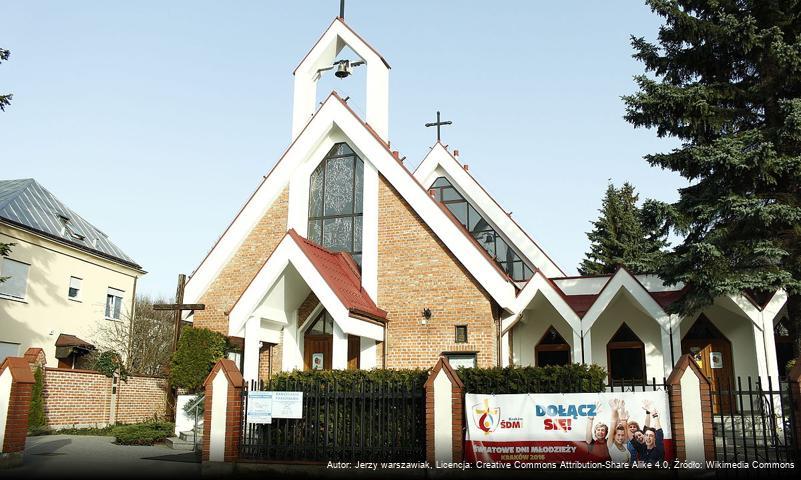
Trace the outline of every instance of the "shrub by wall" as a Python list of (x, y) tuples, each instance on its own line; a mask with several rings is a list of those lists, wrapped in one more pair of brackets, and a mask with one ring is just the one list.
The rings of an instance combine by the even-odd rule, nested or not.
[(268, 382), (263, 384), (263, 389), (280, 391), (297, 389), (301, 390), (312, 385), (327, 385), (332, 387), (336, 385), (338, 390), (346, 391), (358, 388), (364, 385), (368, 388), (380, 385), (389, 386), (389, 385), (406, 386), (412, 389), (422, 389), (428, 377), (429, 370), (419, 369), (402, 369), (398, 370), (382, 369), (373, 369), (371, 370), (326, 370), (281, 372), (276, 375)]
[(36, 366), (34, 373), (34, 378), (35, 382), (32, 388), (32, 395), (28, 421), (29, 429), (34, 429), (42, 427), (46, 424), (44, 392), (44, 373), (41, 366)]
[(170, 382), (173, 387), (186, 389), (191, 392), (199, 391), (205, 379), (208, 375), (216, 362), (224, 357), (228, 348), (227, 338), (221, 334), (208, 329), (200, 328), (188, 328), (183, 330), (176, 350), (171, 361)]
[(466, 393), (490, 394), (545, 393), (578, 393), (601, 392), (605, 391), (605, 383), (607, 376), (605, 369), (597, 365), (569, 364), (571, 365), (538, 367), (530, 366), (522, 367), (518, 366), (486, 368), (459, 368), (457, 372), (465, 387)]

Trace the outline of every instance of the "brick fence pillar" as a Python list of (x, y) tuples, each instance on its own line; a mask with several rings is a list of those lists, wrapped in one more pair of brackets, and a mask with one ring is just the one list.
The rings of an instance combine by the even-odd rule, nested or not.
[(0, 367), (0, 464), (11, 466), (21, 464), (28, 428), (28, 417), (34, 380), (28, 361), (19, 357), (7, 357)]
[(459, 462), (463, 460), (464, 394), (464, 385), (445, 357), (440, 357), (425, 384), (426, 414), (426, 458), (433, 467), (436, 461), (445, 462)]
[(711, 386), (709, 381), (689, 354), (681, 356), (666, 382), (670, 387), (669, 399), (671, 424), (676, 456), (679, 460), (697, 461), (704, 465), (706, 460), (714, 460), (714, 436), (712, 418), (712, 407), (710, 393)]
[(219, 360), (205, 381), (204, 431), (202, 453), (202, 462), (233, 462), (238, 458), (242, 416), (242, 396), (244, 385), (244, 380), (234, 362), (228, 359)]

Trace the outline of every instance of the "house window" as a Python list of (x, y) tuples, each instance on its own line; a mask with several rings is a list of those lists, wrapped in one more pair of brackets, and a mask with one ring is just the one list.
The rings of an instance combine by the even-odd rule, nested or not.
[(462, 367), (467, 368), (472, 368), (476, 367), (477, 363), (476, 352), (466, 352), (450, 353), (446, 352), (444, 354), (453, 368), (458, 368)]
[(350, 253), (357, 264), (361, 265), (362, 241), (362, 214), (364, 171), (364, 162), (344, 143), (337, 143), (329, 152), (310, 177), (308, 239), (332, 250)]
[(106, 319), (110, 319), (119, 320), (121, 317), (121, 311), (124, 292), (113, 288), (108, 288), (106, 301), (105, 314)]
[(68, 298), (74, 300), (78, 300), (80, 295), (81, 285), (82, 279), (75, 277), (70, 277), (69, 287), (68, 292)]
[(468, 329), (467, 325), (456, 325), (455, 328), (455, 343), (468, 343)]
[(619, 385), (645, 382), (646, 378), (644, 344), (624, 322), (607, 344), (607, 361), (610, 384)]
[(535, 347), (535, 360), (536, 366), (561, 365), (566, 365), (570, 363), (570, 346), (553, 326), (551, 325)]
[(5, 281), (0, 282), (0, 296), (4, 296), (16, 299), (25, 299), (27, 291), (27, 284), (29, 269), (30, 265), (5, 257), (0, 263), (0, 278), (5, 278)]
[(525, 281), (533, 277), (533, 271), (522, 259), (519, 255), (454, 187), (445, 177), (438, 177), (429, 189), (434, 193), (434, 198), (445, 206), (472, 236), (514, 281)]
[(20, 344), (18, 343), (6, 342), (0, 341), (0, 364), (4, 361), (6, 357), (14, 357), (19, 356)]

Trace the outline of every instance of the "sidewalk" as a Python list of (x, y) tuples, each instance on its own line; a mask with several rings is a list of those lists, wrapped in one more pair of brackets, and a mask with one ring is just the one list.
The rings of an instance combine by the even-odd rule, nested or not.
[(8, 470), (0, 470), (0, 478), (134, 478), (188, 478), (200, 476), (200, 464), (196, 455), (191, 452), (179, 452), (171, 449), (164, 445), (144, 446), (125, 446), (113, 444), (114, 437), (66, 435), (47, 435), (27, 438), (23, 466)]

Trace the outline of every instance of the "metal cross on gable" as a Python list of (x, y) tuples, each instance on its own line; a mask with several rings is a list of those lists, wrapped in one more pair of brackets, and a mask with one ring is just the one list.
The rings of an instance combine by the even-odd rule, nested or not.
[(340, 9), (339, 18), (343, 20), (344, 20), (345, 4), (345, 0), (340, 0)]
[(440, 130), (441, 126), (446, 125), (451, 125), (453, 121), (441, 121), (440, 118), (440, 111), (436, 112), (437, 117), (437, 121), (436, 122), (428, 123), (425, 124), (425, 127), (429, 127), (436, 126), (437, 130), (437, 141), (439, 142), (441, 139), (441, 134)]

